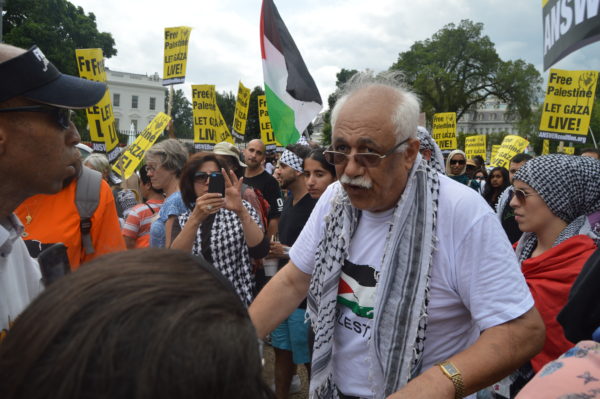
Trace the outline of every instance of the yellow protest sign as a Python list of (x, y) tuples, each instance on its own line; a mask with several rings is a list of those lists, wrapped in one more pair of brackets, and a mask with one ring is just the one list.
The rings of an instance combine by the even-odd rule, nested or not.
[[(110, 91), (107, 89), (102, 99), (95, 105), (86, 109), (86, 113), (92, 142), (92, 147), (94, 151), (103, 152), (107, 155), (109, 162), (113, 162), (119, 155), (119, 140), (117, 135)], [(76, 59), (80, 77), (90, 80), (100, 82), (106, 82), (106, 74), (104, 66), (103, 54), (100, 48), (94, 49), (76, 49)]]
[(565, 154), (574, 155), (575, 153), (575, 148), (573, 147), (563, 147), (562, 152)]
[(218, 104), (214, 104), (216, 105), (216, 112), (218, 121), (217, 134), (217, 142), (221, 142), (225, 141), (235, 145), (235, 142), (223, 117)]
[(238, 140), (243, 141), (245, 133), (247, 119), (249, 106), (249, 102), (251, 91), (243, 85), (240, 80), (239, 84), (233, 123), (232, 132), (233, 136)]
[(219, 129), (219, 119), (216, 111), (216, 107), (215, 85), (192, 85), (192, 98), (194, 126), (194, 141), (196, 150), (201, 151), (211, 151), (217, 142), (217, 133)]
[(593, 106), (598, 75), (598, 71), (571, 71), (551, 69), (541, 119), (539, 136), (543, 138), (578, 142), (585, 143), (587, 136)]
[(261, 139), (265, 145), (267, 151), (275, 151), (277, 146), (274, 133), (271, 124), (268, 112), (267, 104), (266, 99), (266, 95), (257, 95), (260, 130), (261, 134)]
[(549, 140), (543, 140), (542, 156), (543, 155), (548, 155), (550, 152), (550, 145)]
[(490, 157), (490, 159), (492, 162), (495, 158), (497, 154), (499, 149), (500, 149), (501, 145), (492, 145)]
[(125, 179), (128, 179), (135, 171), (144, 157), (147, 150), (155, 143), (157, 139), (166, 128), (172, 117), (160, 111), (139, 135), (136, 139), (123, 154), (119, 157), (117, 161), (112, 167), (114, 171)]
[(432, 135), (441, 150), (452, 150), (457, 148), (456, 129), (456, 113), (452, 112), (448, 113), (440, 113), (434, 114)]
[(190, 34), (192, 28), (183, 26), (177, 27), (165, 28), (163, 82), (163, 86), (183, 83), (185, 79), (188, 51), (188, 46)]
[(482, 156), (485, 161), (486, 157), (486, 135), (476, 135), (472, 136), (466, 137), (465, 142), (465, 153), (467, 159), (473, 159), (476, 155)]
[(507, 135), (504, 139), (495, 157), (490, 164), (491, 166), (496, 167), (503, 167), (507, 169), (509, 168), (509, 164), (511, 159), (516, 155), (523, 152), (529, 144), (528, 140), (516, 135)]

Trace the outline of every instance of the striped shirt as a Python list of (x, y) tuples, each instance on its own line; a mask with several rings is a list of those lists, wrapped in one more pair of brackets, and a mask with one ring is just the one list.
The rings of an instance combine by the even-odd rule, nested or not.
[(131, 209), (123, 226), (122, 231), (122, 235), (136, 239), (136, 248), (142, 248), (149, 247), (150, 233), (150, 227), (152, 223), (158, 216), (159, 211), (162, 206), (163, 202), (162, 200), (150, 200), (145, 203), (139, 204), (135, 206)]

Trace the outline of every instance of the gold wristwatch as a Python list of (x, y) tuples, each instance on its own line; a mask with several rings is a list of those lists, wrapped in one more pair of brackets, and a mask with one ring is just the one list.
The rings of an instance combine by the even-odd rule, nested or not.
[(442, 371), (452, 382), (455, 388), (455, 399), (462, 399), (464, 396), (464, 386), (462, 376), (459, 370), (449, 361), (446, 361), (439, 364), (438, 365)]

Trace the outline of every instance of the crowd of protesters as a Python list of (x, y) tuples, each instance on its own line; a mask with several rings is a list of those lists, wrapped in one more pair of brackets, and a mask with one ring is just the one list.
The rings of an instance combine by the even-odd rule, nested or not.
[[(137, 171), (126, 180), (115, 174), (104, 154), (94, 153), (82, 159), (75, 147), (80, 138), (67, 110), (88, 107), (103, 96), (105, 85), (60, 74), (36, 47), (28, 51), (0, 44), (0, 170), (2, 174), (0, 232), (0, 398), (163, 398), (286, 398), (298, 389), (297, 365), (306, 366), (312, 398), (550, 398), (547, 383), (574, 350), (579, 361), (567, 363), (581, 374), (560, 374), (559, 396), (600, 393), (600, 348), (590, 340), (600, 340), (600, 159), (598, 149), (586, 149), (579, 155), (515, 155), (507, 168), (486, 166), (481, 157), (470, 159), (459, 149), (444, 156), (425, 128), (416, 125), (420, 103), (414, 94), (397, 84), (396, 76), (358, 74), (348, 82), (332, 113), (332, 143), (327, 149), (304, 139), (276, 153), (256, 138), (243, 146), (221, 141), (210, 151), (191, 154), (178, 139), (165, 139), (150, 147)], [(274, 347), (274, 381), (263, 381), (260, 351), (263, 341)], [(36, 83), (18, 78), (26, 72)]]

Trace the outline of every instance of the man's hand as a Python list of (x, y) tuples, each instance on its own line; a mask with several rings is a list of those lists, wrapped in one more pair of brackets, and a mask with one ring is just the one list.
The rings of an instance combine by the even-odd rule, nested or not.
[[(545, 339), (545, 327), (538, 312), (534, 307), (524, 314), (512, 320), (485, 330), (473, 345), (448, 359), (439, 359), (439, 363), (446, 360), (451, 361), (461, 373), (465, 390), (465, 395), (469, 395), (495, 383), (523, 365), (542, 350)], [(412, 380), (400, 390), (388, 397), (390, 399), (415, 399), (426, 398), (453, 399), (455, 394), (454, 384), (436, 365), (431, 367), (422, 374)]]

